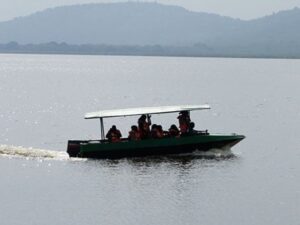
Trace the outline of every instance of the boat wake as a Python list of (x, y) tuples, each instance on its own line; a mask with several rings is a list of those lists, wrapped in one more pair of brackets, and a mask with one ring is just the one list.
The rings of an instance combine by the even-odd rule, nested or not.
[[(0, 157), (17, 158), (35, 159), (52, 160), (60, 160), (83, 161), (88, 160), (83, 158), (70, 158), (66, 152), (60, 151), (40, 149), (28, 147), (28, 148), (20, 146), (0, 145)], [(231, 151), (230, 147), (226, 147), (221, 149), (211, 149), (208, 151), (202, 152), (204, 151), (196, 151), (192, 153), (186, 153), (175, 155), (169, 155), (172, 157), (182, 157), (186, 156), (187, 157), (211, 159), (220, 159), (231, 158), (235, 156)]]
[(63, 160), (68, 160), (70, 159), (67, 153), (66, 152), (50, 150), (32, 148), (28, 148), (20, 146), (16, 146), (0, 145), (0, 157), (18, 158), (37, 159), (44, 159)]
[(197, 158), (212, 159), (226, 159), (230, 158), (235, 157), (235, 154), (230, 150), (232, 149), (228, 146), (221, 148), (214, 148), (207, 151), (199, 151), (197, 150), (192, 153), (189, 153), (179, 154), (179, 156), (188, 156)]
[(218, 158), (222, 159), (227, 158), (231, 158), (235, 156), (231, 150), (230, 148), (228, 149), (211, 149), (207, 151), (203, 152), (204, 151), (198, 151), (194, 152), (194, 155), (200, 157), (207, 158), (218, 159)]

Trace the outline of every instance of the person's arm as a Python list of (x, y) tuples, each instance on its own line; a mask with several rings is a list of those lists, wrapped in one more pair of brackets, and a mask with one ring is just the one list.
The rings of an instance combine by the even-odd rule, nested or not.
[(149, 127), (152, 123), (151, 122), (151, 115), (148, 114), (147, 117)]

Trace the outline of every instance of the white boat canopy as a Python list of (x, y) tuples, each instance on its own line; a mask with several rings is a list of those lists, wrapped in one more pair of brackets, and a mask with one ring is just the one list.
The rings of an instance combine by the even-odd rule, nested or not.
[(133, 116), (145, 114), (156, 114), (171, 113), (183, 111), (188, 111), (199, 110), (210, 109), (210, 105), (204, 104), (206, 105), (188, 105), (170, 106), (150, 107), (131, 108), (125, 109), (105, 110), (100, 111), (96, 112), (87, 113), (85, 116), (85, 119), (110, 118), (108, 117), (118, 117)]

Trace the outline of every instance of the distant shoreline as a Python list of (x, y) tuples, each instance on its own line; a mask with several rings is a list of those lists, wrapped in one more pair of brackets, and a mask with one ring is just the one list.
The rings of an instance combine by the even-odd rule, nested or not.
[(0, 22), (0, 53), (59, 54), (88, 55), (164, 56), (173, 57), (217, 57), (240, 58), (281, 58), (300, 59), (300, 8), (283, 10), (268, 16), (247, 21), (205, 12), (193, 12), (181, 7), (151, 2), (120, 2), (118, 3), (101, 3), (66, 6), (52, 8), (4, 22)]
[(222, 49), (217, 51), (205, 46), (162, 46), (158, 45), (144, 46), (111, 45), (71, 45), (64, 43), (59, 43), (53, 42), (41, 44), (31, 44), (21, 45), (15, 42), (11, 42), (6, 44), (0, 44), (0, 54), (27, 54), (70, 55), (91, 55), (124, 56), (145, 56), (168, 57), (197, 57), (220, 58), (255, 58), (278, 59), (300, 59), (300, 54), (289, 54), (283, 53), (279, 54), (253, 53), (247, 53), (240, 51), (237, 49), (231, 53), (222, 53)]
[(177, 54), (179, 55), (171, 55), (145, 54), (99, 54), (79, 53), (58, 52), (21, 52), (15, 51), (16, 52), (11, 51), (9, 52), (0, 51), (0, 54), (19, 54), (28, 55), (32, 54), (37, 55), (76, 55), (97, 56), (131, 56), (152, 57), (173, 57), (194, 58), (231, 58), (258, 59), (300, 59), (300, 57), (293, 57), (273, 56), (249, 56), (244, 55), (246, 56), (239, 55), (241, 56), (223, 55), (203, 55), (199, 56), (195, 55), (183, 55)]

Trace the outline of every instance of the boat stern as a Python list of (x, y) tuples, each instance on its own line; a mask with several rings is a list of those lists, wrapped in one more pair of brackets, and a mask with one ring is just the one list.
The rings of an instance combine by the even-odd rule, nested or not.
[(67, 149), (67, 153), (68, 153), (70, 157), (77, 157), (79, 156), (81, 141), (69, 140), (68, 143)]

